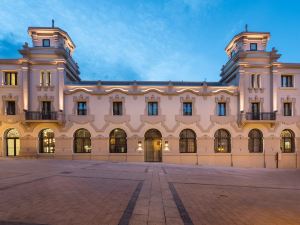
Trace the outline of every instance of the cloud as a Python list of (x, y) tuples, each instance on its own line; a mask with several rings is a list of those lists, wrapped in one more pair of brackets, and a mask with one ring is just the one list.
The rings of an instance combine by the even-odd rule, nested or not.
[(21, 56), (18, 51), (22, 47), (22, 43), (18, 41), (15, 41), (15, 39), (14, 34), (10, 33), (0, 38), (0, 58), (20, 58)]
[[(50, 26), (53, 17), (56, 25), (67, 31), (77, 46), (74, 56), (80, 67), (81, 75), (83, 79), (137, 80), (169, 80), (173, 79), (182, 80), (194, 80), (199, 79), (199, 66), (203, 69), (207, 68), (208, 61), (203, 52), (197, 51), (198, 45), (194, 36), (195, 27), (200, 29), (201, 25), (197, 19), (199, 15), (203, 20), (203, 13), (207, 7), (211, 7), (217, 0), (212, 1), (204, 0), (177, 0), (153, 1), (87, 1), (83, 2), (79, 1), (7, 1), (3, 0), (2, 9), (0, 13), (0, 40), (7, 40), (7, 33), (11, 33), (14, 37), (14, 42), (10, 39), (9, 43), (4, 43), (12, 52), (16, 49), (13, 45), (29, 40), (26, 30), (28, 26)], [(193, 27), (188, 25), (192, 23)], [(3, 55), (7, 54), (6, 50)]]

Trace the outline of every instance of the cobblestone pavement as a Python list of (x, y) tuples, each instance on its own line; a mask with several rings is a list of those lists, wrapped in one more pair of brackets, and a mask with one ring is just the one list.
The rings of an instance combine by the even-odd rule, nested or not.
[(300, 170), (247, 169), (176, 165), (157, 163), (117, 163), (97, 161), (37, 160), (3, 159), (0, 162), (0, 225), (113, 225), (117, 224), (124, 225), (128, 224), (135, 225), (166, 225), (191, 224), (208, 225), (300, 225)]

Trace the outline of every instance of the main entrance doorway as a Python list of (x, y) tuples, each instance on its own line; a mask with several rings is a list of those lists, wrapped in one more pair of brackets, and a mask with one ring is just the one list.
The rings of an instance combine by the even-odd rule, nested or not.
[(162, 160), (162, 137), (161, 132), (155, 129), (149, 129), (145, 134), (145, 161), (148, 162), (161, 162)]
[(18, 156), (20, 151), (20, 139), (19, 132), (15, 129), (11, 129), (6, 132), (5, 141), (6, 139), (6, 155), (9, 156)]

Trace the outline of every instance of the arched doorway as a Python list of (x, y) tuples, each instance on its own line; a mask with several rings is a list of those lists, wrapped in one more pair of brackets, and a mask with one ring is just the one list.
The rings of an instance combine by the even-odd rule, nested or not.
[(161, 132), (155, 129), (149, 129), (145, 134), (145, 161), (148, 162), (161, 162), (162, 160), (162, 137)]
[(20, 151), (20, 137), (19, 133), (16, 129), (12, 128), (14, 129), (9, 129), (6, 133), (5, 137), (6, 145), (6, 155), (9, 156), (18, 156)]

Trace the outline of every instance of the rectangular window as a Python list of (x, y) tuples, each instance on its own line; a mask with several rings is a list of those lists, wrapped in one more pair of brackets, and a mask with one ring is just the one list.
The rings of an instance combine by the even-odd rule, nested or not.
[(257, 51), (257, 43), (250, 43), (250, 51)]
[(258, 74), (252, 74), (251, 77), (251, 88), (260, 88), (261, 84), (260, 86), (260, 75)]
[(85, 102), (78, 102), (77, 105), (77, 115), (87, 115), (87, 103)]
[(148, 115), (150, 116), (154, 116), (158, 115), (158, 102), (148, 102)]
[(187, 102), (183, 103), (183, 115), (187, 115), (191, 116), (192, 114), (192, 103), (190, 102)]
[(6, 108), (6, 114), (9, 115), (16, 115), (16, 112), (15, 101), (7, 101)]
[(284, 103), (284, 116), (292, 116), (292, 103)]
[(43, 39), (42, 42), (43, 47), (50, 47), (50, 39)]
[(51, 84), (51, 72), (47, 71), (47, 72), (42, 71), (40, 75), (40, 86), (49, 87)]
[(4, 84), (7, 85), (16, 86), (17, 84), (17, 73), (15, 72), (5, 72), (4, 77)]
[(51, 101), (43, 101), (42, 104), (42, 119), (51, 119)]
[(293, 81), (293, 76), (291, 75), (282, 75), (281, 78), (281, 87), (292, 87), (294, 86)]
[(122, 102), (113, 102), (113, 115), (119, 115), (119, 116), (123, 114), (122, 109)]
[(226, 116), (226, 103), (218, 103), (218, 116)]

